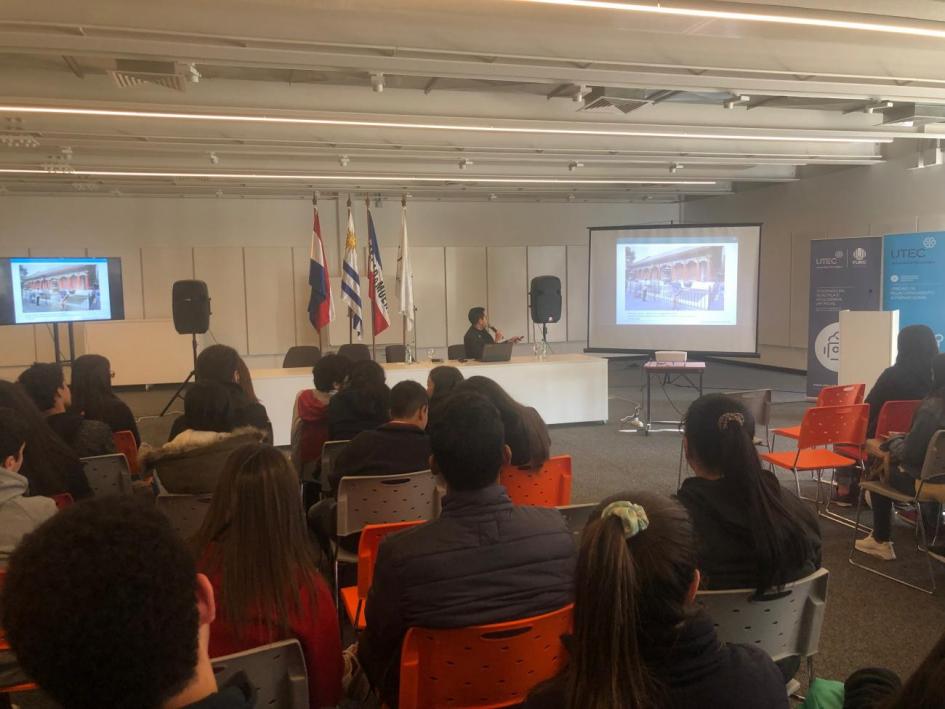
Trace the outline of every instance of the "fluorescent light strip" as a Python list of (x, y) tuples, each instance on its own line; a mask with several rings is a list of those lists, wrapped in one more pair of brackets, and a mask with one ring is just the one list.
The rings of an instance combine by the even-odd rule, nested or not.
[(811, 137), (788, 135), (775, 136), (765, 135), (626, 130), (511, 127), (488, 125), (457, 125), (426, 123), (409, 123), (344, 119), (327, 119), (215, 114), (203, 114), (61, 107), (0, 105), (0, 113), (44, 114), (123, 118), (133, 118), (283, 124), (337, 126), (379, 128), (503, 133), (532, 134), (692, 139), (772, 141), (783, 142), (860, 143), (891, 143), (893, 138)]
[(668, 7), (664, 5), (647, 5), (599, 0), (517, 0), (517, 2), (599, 9), (712, 19), (758, 22), (861, 31), (945, 39), (945, 31), (924, 27), (809, 17), (722, 10), (709, 10), (687, 7)]
[(622, 179), (582, 179), (548, 178), (450, 177), (428, 177), (379, 175), (309, 175), (287, 174), (155, 172), (144, 171), (76, 170), (66, 173), (59, 173), (38, 169), (2, 168), (0, 174), (45, 175), (60, 177), (88, 176), (93, 177), (145, 177), (207, 179), (321, 181), (367, 182), (411, 182), (434, 183), (446, 182), (480, 184), (555, 184), (578, 185), (611, 185), (615, 184), (642, 185), (716, 185), (717, 181), (703, 180)]

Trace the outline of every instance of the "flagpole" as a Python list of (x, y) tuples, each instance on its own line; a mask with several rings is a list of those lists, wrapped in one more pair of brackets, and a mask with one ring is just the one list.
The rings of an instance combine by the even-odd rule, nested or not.
[[(407, 331), (407, 325), (408, 317), (405, 311), (404, 313), (402, 323), (402, 336), (404, 347), (408, 348)], [(402, 203), (402, 210), (405, 210), (407, 204), (406, 195), (402, 195), (401, 205)], [(403, 273), (403, 278), (407, 278), (407, 273)], [(401, 258), (405, 258), (405, 254), (401, 254)], [(403, 311), (403, 303), (401, 303), (401, 308)]]
[[(349, 344), (353, 344), (353, 315), (350, 306), (348, 308), (349, 332)], [(349, 194), (347, 201), (347, 206), (349, 213), (352, 205), (351, 199)], [(344, 278), (344, 273), (342, 273), (342, 281)]]
[[(318, 193), (317, 190), (313, 192), (312, 201), (313, 209), (317, 218)], [(323, 343), (322, 332), (321, 328), (317, 328), (318, 338), (318, 344), (319, 352), (322, 353), (323, 351)], [(324, 255), (321, 260), (325, 261)], [(323, 263), (324, 268), (326, 264)], [(327, 295), (330, 297), (330, 294)]]
[[(370, 208), (370, 197), (367, 193), (365, 196), (365, 204), (367, 213), (368, 227), (368, 269), (369, 280), (368, 291), (371, 302), (372, 342), (371, 348), (372, 354), (372, 359), (376, 360), (376, 327), (374, 315), (375, 300), (370, 298), (370, 294), (375, 287), (373, 247), (370, 236), (370, 225), (371, 221)], [(375, 298), (379, 297), (375, 290)]]

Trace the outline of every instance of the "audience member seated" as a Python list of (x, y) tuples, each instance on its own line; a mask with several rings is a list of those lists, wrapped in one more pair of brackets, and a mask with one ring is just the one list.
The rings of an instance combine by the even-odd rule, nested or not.
[(429, 409), (429, 400), (425, 389), (416, 381), (403, 381), (393, 387), (390, 394), (390, 410), (391, 420), (374, 430), (363, 431), (355, 436), (338, 456), (329, 477), (332, 492), (337, 491), (338, 484), (343, 476), (384, 475), (414, 472), (429, 469), (430, 443), (426, 431)]
[(195, 539), (199, 570), (207, 574), (214, 589), (218, 614), (210, 629), (210, 657), (223, 656), (287, 638), (300, 640), (308, 671), (310, 705), (314, 708), (338, 705), (341, 698), (342, 662), (338, 618), (329, 587), (317, 571), (317, 557), (307, 533), (298, 488), (298, 477), (283, 453), (265, 444), (248, 444), (234, 451), (226, 462), (204, 522)]
[[(892, 438), (888, 443), (888, 478), (886, 482), (901, 493), (914, 495), (930, 440), (937, 431), (945, 428), (945, 354), (937, 354), (932, 361), (934, 388), (924, 399), (914, 416), (908, 435)], [(893, 504), (891, 499), (875, 493), (870, 493), (870, 500), (873, 512), (873, 532), (867, 537), (857, 540), (855, 545), (858, 550), (884, 560), (892, 560), (896, 558), (891, 537), (891, 519)], [(939, 506), (935, 503), (922, 503), (923, 515), (930, 545), (936, 526), (936, 518)], [(933, 547), (933, 555), (945, 562), (945, 547)], [(942, 479), (934, 479), (937, 484)]]
[[(878, 709), (889, 706), (888, 699), (900, 690), (902, 683), (898, 676), (889, 669), (869, 667), (856, 670), (843, 682), (817, 677), (809, 686), (801, 709)], [(935, 706), (935, 704), (921, 705), (917, 704), (908, 706)]]
[(945, 635), (943, 635), (915, 671), (905, 682), (899, 691), (894, 694), (888, 703), (882, 705), (882, 709), (914, 709), (920, 707), (945, 707)]
[(45, 417), (49, 427), (72, 448), (78, 457), (97, 456), (116, 452), (111, 428), (103, 422), (87, 419), (77, 413), (68, 410), (71, 405), (71, 390), (65, 379), (62, 367), (59, 363), (35, 363), (20, 374), (18, 381)]
[(138, 709), (251, 709), (256, 702), (246, 676), (238, 676), (228, 687), (218, 688), (208, 652), (210, 626), (215, 617), (214, 592), (206, 576), (197, 573), (192, 555), (160, 512), (135, 498), (114, 496), (90, 500), (61, 511), (25, 538), (10, 560), (2, 595), (2, 625), (24, 671), (64, 709), (97, 709), (105, 707), (134, 707)]
[(291, 441), (293, 463), (300, 472), (307, 463), (319, 463), (323, 445), (329, 439), (328, 406), (331, 397), (345, 385), (351, 369), (351, 361), (346, 357), (332, 353), (324, 356), (313, 366), (314, 389), (306, 389), (298, 394), (293, 410)]
[[(215, 382), (225, 386), (233, 401), (234, 426), (250, 426), (266, 432), (271, 440), (271, 423), (265, 408), (256, 398), (249, 371), (245, 363), (234, 348), (220, 344), (214, 344), (202, 350), (196, 361), (195, 378), (197, 382)], [(195, 427), (190, 423), (186, 422), (186, 413), (174, 420), (168, 440), (174, 439), (182, 430)]]
[(427, 390), (430, 402), (430, 416), (432, 421), (435, 417), (435, 410), (447, 397), (464, 378), (460, 370), (455, 367), (447, 365), (440, 365), (433, 368), (428, 375)]
[(72, 449), (50, 429), (44, 418), (30, 397), (20, 385), (0, 380), (0, 406), (13, 409), (27, 426), (24, 460), (19, 472), (28, 480), (31, 494), (36, 495), (51, 496), (62, 493), (69, 493), (76, 500), (91, 496), (92, 492), (84, 473), (80, 460)]
[(499, 413), (487, 399), (472, 392), (456, 393), (443, 404), (440, 417), (431, 430), (432, 468), (448, 484), (440, 518), (388, 537), (380, 546), (373, 582), (366, 604), (366, 630), (361, 634), (358, 655), (369, 678), (390, 706), (396, 706), (399, 681), (400, 648), (408, 627), (461, 627), (511, 620), (543, 614), (571, 603), (575, 555), (574, 542), (560, 513), (550, 508), (514, 506), (498, 479), (500, 469), (510, 458)]
[[(897, 356), (895, 364), (883, 371), (865, 398), (865, 403), (870, 405), (867, 438), (874, 438), (881, 408), (887, 401), (904, 400), (917, 400), (925, 398), (932, 389), (931, 363), (933, 358), (938, 352), (938, 343), (932, 330), (925, 325), (910, 325), (899, 331), (897, 342)], [(835, 501), (843, 506), (855, 505), (858, 495), (858, 484), (859, 468), (852, 466), (837, 471), (837, 485)]]
[(133, 433), (137, 446), (141, 446), (141, 439), (135, 418), (127, 404), (113, 393), (111, 382), (114, 375), (109, 360), (102, 355), (88, 354), (79, 357), (72, 363), (72, 397), (71, 410), (89, 420), (101, 421), (108, 425), (113, 432), (127, 430)]
[(0, 407), (0, 569), (4, 566), (20, 539), (56, 512), (55, 501), (46, 497), (36, 496), (28, 497), (29, 487), (28, 480), (18, 473), (23, 464), (27, 435), (27, 425), (13, 409)]
[(527, 407), (517, 402), (494, 380), (481, 376), (473, 376), (457, 386), (456, 391), (474, 391), (486, 397), (500, 412), (505, 432), (505, 441), (511, 450), (511, 464), (518, 466), (528, 465), (535, 469), (540, 468), (550, 456), (550, 436), (546, 425), (538, 412), (532, 407)]
[(762, 468), (754, 443), (755, 421), (740, 402), (719, 393), (699, 397), (689, 408), (684, 419), (684, 443), (686, 457), (695, 475), (684, 480), (677, 497), (688, 511), (695, 531), (702, 588), (711, 589), (751, 588), (765, 591), (808, 576), (821, 566), (821, 535), (816, 514), (792, 493), (782, 488), (774, 474)]
[(234, 400), (224, 385), (211, 381), (205, 381), (192, 385), (185, 396), (184, 417), (190, 427), (182, 431), (170, 441), (159, 448), (145, 450), (141, 456), (142, 470), (156, 469), (160, 486), (166, 492), (184, 494), (209, 494), (215, 490), (224, 463), (232, 452), (245, 444), (265, 440), (266, 432), (250, 426), (234, 427)]
[(694, 600), (700, 585), (695, 535), (685, 509), (677, 501), (652, 494), (627, 492), (607, 499), (597, 508), (583, 532), (576, 574), (574, 634), (569, 645), (570, 662), (560, 676), (535, 689), (525, 705), (526, 709), (610, 709), (618, 707), (724, 707), (728, 709), (747, 709), (789, 707), (781, 672), (766, 653), (757, 647), (725, 644), (717, 636), (712, 620), (696, 608)]
[(383, 368), (371, 359), (354, 363), (351, 369), (348, 385), (334, 395), (329, 403), (328, 412), (330, 440), (349, 440), (362, 431), (376, 429), (389, 420), (389, 398), (390, 392), (385, 382), (385, 374)]

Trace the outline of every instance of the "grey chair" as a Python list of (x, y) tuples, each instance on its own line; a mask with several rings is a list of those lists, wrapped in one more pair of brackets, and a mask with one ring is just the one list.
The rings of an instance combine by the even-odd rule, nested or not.
[(447, 349), (447, 356), (448, 360), (455, 360), (466, 359), (465, 344), (459, 344), (457, 345), (449, 345)]
[(120, 453), (112, 454), (88, 457), (80, 459), (85, 475), (94, 496), (100, 496), (116, 494), (123, 495), (133, 495), (131, 475), (127, 459)]
[(315, 346), (294, 346), (289, 348), (284, 358), (282, 367), (286, 368), (313, 367), (321, 357), (321, 351), (319, 347)]
[(829, 570), (821, 568), (809, 576), (761, 595), (753, 589), (702, 591), (697, 594), (696, 601), (707, 613), (715, 625), (719, 640), (728, 643), (739, 643), (759, 647), (767, 652), (775, 662), (795, 656), (807, 661), (809, 682), (814, 680), (814, 657), (818, 652), (826, 605)]
[(387, 363), (402, 363), (406, 362), (406, 346), (401, 344), (395, 344), (385, 346), (385, 358)]
[(598, 503), (587, 503), (583, 504), (578, 504), (561, 506), (555, 507), (565, 519), (569, 530), (574, 538), (575, 542), (579, 544), (581, 534), (588, 521), (592, 511), (598, 506)]
[[(945, 485), (941, 480), (932, 484), (931, 479), (945, 476), (945, 430), (939, 430), (930, 439), (919, 478), (916, 485), (916, 492), (912, 495), (902, 493), (888, 484), (878, 480), (861, 482), (850, 552), (849, 562), (856, 567), (914, 589), (933, 595), (936, 587), (934, 571), (929, 554), (925, 530), (920, 508), (920, 502), (936, 502), (945, 505)], [(859, 563), (854, 558), (856, 551), (855, 544), (860, 528), (860, 520), (863, 498), (866, 491), (873, 495), (880, 495), (911, 507), (917, 514), (917, 532), (920, 542), (920, 549), (924, 554), (928, 568), (930, 587), (926, 588)]]
[(211, 661), (218, 685), (224, 685), (242, 671), (256, 690), (255, 706), (273, 709), (309, 709), (308, 680), (304, 654), (297, 639), (282, 641), (234, 654), (216, 658)]
[(368, 360), (372, 360), (371, 351), (366, 344), (358, 343), (348, 343), (340, 346), (338, 354), (346, 357), (354, 362)]
[(190, 495), (166, 494), (155, 497), (155, 507), (166, 516), (174, 529), (182, 539), (189, 540), (198, 532), (204, 521), (212, 500), (212, 495)]
[(330, 488), (329, 477), (337, 458), (351, 440), (336, 440), (324, 442), (321, 455), (321, 467), (319, 480), (323, 495), (329, 494)]

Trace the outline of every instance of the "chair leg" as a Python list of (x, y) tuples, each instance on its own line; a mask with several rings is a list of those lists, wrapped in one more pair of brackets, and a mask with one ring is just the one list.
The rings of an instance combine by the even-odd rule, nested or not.
[[(934, 571), (932, 566), (931, 558), (926, 550), (925, 555), (930, 577), (931, 587), (927, 588), (916, 585), (860, 563), (854, 560), (854, 556), (856, 551), (855, 542), (859, 532), (859, 520), (862, 500), (865, 492), (861, 489), (858, 498), (857, 509), (854, 527), (853, 543), (851, 545), (850, 555), (848, 560), (851, 565), (904, 586), (932, 595), (935, 591)], [(925, 537), (923, 528), (922, 533), (923, 542)]]
[(936, 587), (934, 573), (929, 548), (922, 511), (918, 500), (915, 504), (916, 516), (916, 524), (919, 529), (924, 556), (928, 567), (931, 587), (931, 593), (934, 593)]

